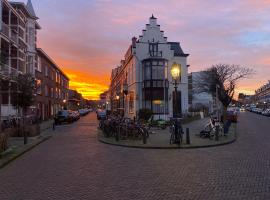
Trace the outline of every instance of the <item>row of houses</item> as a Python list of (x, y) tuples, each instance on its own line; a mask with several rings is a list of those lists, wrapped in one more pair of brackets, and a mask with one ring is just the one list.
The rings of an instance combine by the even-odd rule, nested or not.
[(13, 90), (11, 89), (16, 82), (16, 75), (29, 73), (32, 74), (36, 81), (36, 93), (34, 105), (30, 107), (29, 114), (35, 115), (41, 120), (46, 120), (52, 117), (61, 109), (68, 108), (77, 109), (82, 106), (84, 106), (85, 99), (77, 91), (69, 90), (69, 78), (45, 51), (40, 48), (37, 48), (37, 33), (41, 28), (38, 22), (38, 18), (34, 10), (31, 0), (28, 0), (27, 4), (20, 2), (13, 2), (5, 0), (1, 0), (0, 9), (0, 43), (1, 47), (0, 78), (0, 115), (3, 120), (5, 117), (19, 115), (19, 111), (12, 106), (12, 94)]
[(255, 90), (255, 94), (253, 95), (248, 95), (241, 93), (239, 94), (238, 99), (240, 103), (245, 105), (248, 104), (256, 104), (261, 106), (262, 107), (270, 107), (270, 81), (267, 81), (269, 82), (263, 85), (257, 89)]

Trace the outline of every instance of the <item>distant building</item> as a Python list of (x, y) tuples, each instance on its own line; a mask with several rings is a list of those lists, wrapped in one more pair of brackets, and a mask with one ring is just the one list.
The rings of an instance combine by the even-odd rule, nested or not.
[[(149, 20), (149, 24), (146, 24), (146, 28), (142, 31), (142, 35), (138, 39), (134, 37), (124, 57), (119, 66), (112, 70), (111, 77), (111, 81), (109, 93), (110, 104), (109, 106), (113, 112), (117, 112), (122, 114), (126, 117), (132, 118), (138, 115), (139, 110), (144, 108), (152, 110), (155, 119), (162, 118), (168, 118), (173, 116), (173, 112), (182, 113), (187, 113), (188, 107), (188, 71), (187, 60), (188, 54), (185, 54), (182, 49), (179, 42), (168, 42), (166, 37), (164, 35), (164, 31), (161, 30), (156, 18), (153, 15)], [(170, 71), (171, 67), (174, 63), (181, 65), (181, 82), (178, 86), (178, 102), (173, 102), (174, 92), (174, 87), (171, 83), (172, 79)], [(173, 107), (174, 103), (177, 104), (178, 109), (174, 111)]]
[(270, 102), (270, 81), (269, 79), (268, 83), (262, 86), (258, 89), (255, 92), (255, 99), (257, 103), (263, 103), (265, 102), (269, 104)]
[(238, 97), (238, 101), (241, 105), (245, 105), (254, 103), (254, 95), (247, 95), (243, 93), (239, 93)]
[(189, 106), (190, 108), (199, 109), (203, 107), (204, 107), (208, 108), (209, 112), (213, 112), (214, 100), (212, 94), (205, 92), (198, 92), (197, 87), (196, 89), (196, 84), (198, 84), (200, 77), (202, 72), (193, 72), (188, 75), (189, 91)]
[(82, 94), (75, 90), (71, 90), (71, 88), (68, 93), (69, 93), (68, 103), (68, 107), (67, 108), (71, 110), (78, 110), (78, 109), (86, 107), (87, 103), (87, 100), (83, 98)]
[(54, 116), (57, 112), (65, 107), (67, 102), (68, 98), (69, 78), (61, 70), (57, 65), (41, 48), (37, 49), (38, 55), (38, 61), (36, 69), (35, 67), (36, 89), (36, 94), (35, 105), (37, 112), (38, 118), (42, 120), (46, 120)]

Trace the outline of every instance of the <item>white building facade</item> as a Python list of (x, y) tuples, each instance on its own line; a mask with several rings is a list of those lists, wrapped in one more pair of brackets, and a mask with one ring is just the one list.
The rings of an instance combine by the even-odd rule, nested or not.
[[(122, 60), (120, 66), (112, 70), (110, 90), (110, 102), (112, 111), (118, 111), (126, 117), (132, 118), (137, 117), (140, 109), (151, 109), (155, 119), (168, 119), (173, 116), (174, 112), (178, 115), (187, 113), (188, 109), (188, 73), (187, 58), (189, 55), (184, 53), (179, 42), (168, 42), (167, 39), (157, 23), (157, 19), (153, 16), (149, 20), (149, 24), (146, 24), (146, 29), (142, 31), (142, 35), (138, 38), (132, 38), (132, 43), (128, 49), (124, 60)], [(177, 100), (175, 100), (173, 80), (170, 72), (173, 64), (180, 64), (181, 75), (178, 81), (177, 90)], [(177, 105), (177, 110), (173, 109), (175, 102)]]

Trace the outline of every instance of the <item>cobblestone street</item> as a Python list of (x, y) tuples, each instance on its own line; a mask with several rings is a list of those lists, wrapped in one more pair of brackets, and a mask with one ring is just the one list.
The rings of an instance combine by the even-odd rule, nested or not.
[(49, 199), (64, 200), (74, 199), (107, 200), (151, 199), (155, 200), (162, 199), (201, 199), (270, 199), (270, 118), (247, 112), (240, 114), (238, 129), (238, 138), (235, 143), (223, 146), (200, 149), (186, 149), (166, 150), (125, 148), (103, 144), (97, 141), (96, 130), (97, 122), (94, 113), (82, 118), (77, 123), (56, 128), (55, 134), (51, 139), (43, 143), (0, 170), (0, 200), (45, 200)]

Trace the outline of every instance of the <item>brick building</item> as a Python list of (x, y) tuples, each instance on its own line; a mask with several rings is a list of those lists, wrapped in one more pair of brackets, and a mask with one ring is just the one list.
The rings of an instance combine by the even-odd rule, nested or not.
[(67, 92), (69, 93), (68, 100), (68, 104), (67, 108), (71, 110), (77, 110), (81, 108), (84, 108), (85, 107), (87, 103), (85, 99), (83, 98), (82, 94), (75, 90), (71, 90), (71, 89)]
[(42, 120), (46, 120), (50, 118), (55, 115), (58, 111), (66, 106), (68, 98), (69, 79), (61, 70), (57, 65), (41, 48), (37, 49), (38, 55), (38, 59), (37, 66), (35, 72), (36, 81), (37, 85), (35, 105), (37, 117)]

